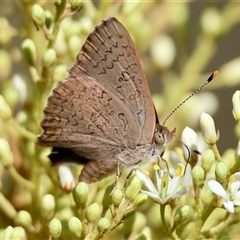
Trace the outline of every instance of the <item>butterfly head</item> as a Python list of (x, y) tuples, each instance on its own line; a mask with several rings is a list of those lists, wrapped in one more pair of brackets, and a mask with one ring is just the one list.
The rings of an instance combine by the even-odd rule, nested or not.
[(162, 125), (158, 124), (157, 123), (154, 134), (154, 139), (153, 139), (155, 143), (158, 148), (162, 148), (164, 153), (164, 151), (168, 143), (171, 141), (175, 134), (176, 130), (176, 128), (175, 128), (171, 131), (166, 127)]

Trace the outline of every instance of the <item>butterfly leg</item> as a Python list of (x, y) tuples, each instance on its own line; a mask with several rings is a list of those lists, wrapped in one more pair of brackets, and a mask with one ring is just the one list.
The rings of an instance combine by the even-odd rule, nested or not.
[(116, 178), (114, 184), (114, 186), (110, 194), (110, 197), (112, 195), (115, 190), (116, 190), (119, 179), (121, 175), (120, 164), (120, 159), (117, 160), (116, 174)]
[(123, 193), (124, 199), (125, 197), (125, 190), (128, 184), (130, 178), (133, 172), (134, 171), (138, 168), (138, 164), (134, 166), (133, 166), (129, 172), (127, 176), (124, 184), (123, 187), (122, 191)]

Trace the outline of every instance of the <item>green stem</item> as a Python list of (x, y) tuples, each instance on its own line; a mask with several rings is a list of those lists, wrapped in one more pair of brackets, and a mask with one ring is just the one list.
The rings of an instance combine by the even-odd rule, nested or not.
[(236, 159), (236, 161), (233, 167), (231, 168), (230, 173), (231, 174), (233, 174), (239, 171), (240, 167), (240, 157), (239, 155)]
[(11, 167), (10, 167), (7, 169), (10, 174), (15, 181), (20, 185), (24, 186), (25, 187), (31, 191), (33, 191), (35, 188), (34, 184), (31, 182), (22, 177), (16, 170), (12, 165)]
[(216, 161), (222, 162), (222, 159), (219, 152), (216, 144), (212, 145), (211, 144), (211, 149), (212, 149), (215, 155), (215, 158), (218, 160)]
[(217, 226), (213, 227), (207, 231), (206, 230), (203, 234), (205, 237), (210, 238), (220, 232), (227, 227), (228, 227), (233, 220), (233, 219), (237, 216), (233, 214), (229, 214), (226, 220), (220, 222)]
[(22, 127), (18, 124), (12, 119), (11, 118), (10, 122), (15, 129), (17, 129), (17, 130), (21, 135), (29, 140), (36, 142), (36, 135)]
[(4, 195), (0, 192), (0, 208), (2, 213), (3, 213), (11, 219), (14, 220), (16, 219), (17, 212), (13, 206), (8, 200), (9, 199), (6, 199)]
[(56, 8), (57, 12), (56, 10), (55, 22), (52, 33), (53, 39), (54, 40), (50, 41), (49, 40), (48, 49), (53, 47), (56, 39), (56, 37), (58, 34), (60, 26), (60, 23), (62, 20), (63, 19), (62, 16), (64, 13), (65, 8), (67, 1), (68, 0), (62, 0), (60, 4), (55, 6), (57, 7)]
[(161, 219), (165, 233), (168, 235), (169, 234), (169, 230), (167, 225), (165, 215), (166, 205), (162, 205), (161, 203), (160, 208), (160, 213)]

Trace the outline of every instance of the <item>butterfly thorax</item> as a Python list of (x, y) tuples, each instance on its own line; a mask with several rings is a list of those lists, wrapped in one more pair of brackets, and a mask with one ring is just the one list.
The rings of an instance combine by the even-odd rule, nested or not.
[(153, 137), (152, 143), (141, 144), (134, 149), (124, 149), (119, 155), (118, 153), (118, 158), (120, 161), (120, 166), (129, 166), (129, 167), (149, 162), (153, 162), (157, 161), (161, 158), (164, 153), (166, 147), (173, 137), (175, 133), (175, 129), (171, 131), (170, 131), (164, 126), (157, 124), (156, 125)]

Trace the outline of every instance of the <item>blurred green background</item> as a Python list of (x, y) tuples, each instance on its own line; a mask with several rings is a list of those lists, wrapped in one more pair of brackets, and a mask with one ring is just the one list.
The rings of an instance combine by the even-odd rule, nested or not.
[[(0, 229), (16, 223), (14, 219), (16, 211), (24, 209), (35, 215), (40, 214), (37, 205), (44, 194), (50, 193), (57, 197), (65, 195), (57, 184), (56, 170), (50, 167), (47, 156), (50, 150), (43, 150), (35, 147), (36, 136), (41, 133), (40, 123), (47, 98), (55, 84), (66, 76), (86, 38), (96, 25), (109, 16), (117, 17), (127, 29), (132, 37), (140, 54), (143, 65), (161, 122), (165, 119), (170, 112), (185, 98), (205, 81), (213, 71), (218, 70), (219, 74), (213, 82), (190, 100), (170, 118), (166, 125), (171, 129), (177, 126), (177, 135), (180, 136), (182, 129), (187, 126), (199, 131), (199, 117), (202, 112), (206, 112), (214, 117), (216, 128), (220, 130), (219, 150), (222, 154), (229, 148), (235, 148), (238, 143), (237, 131), (234, 135), (235, 123), (232, 113), (232, 95), (239, 88), (240, 78), (240, 3), (232, 1), (163, 2), (159, 1), (140, 2), (130, 1), (83, 1), (83, 8), (79, 11), (69, 11), (71, 5), (67, 2), (69, 16), (62, 21), (56, 22), (56, 8), (53, 1), (49, 2), (39, 1), (0, 1), (0, 93), (2, 97), (0, 107), (0, 138), (7, 140), (10, 150), (6, 152), (18, 173), (31, 184), (37, 187), (38, 191), (32, 194), (30, 186), (27, 192), (26, 186), (20, 184), (15, 174), (7, 171), (9, 165), (0, 165), (1, 192), (12, 205), (12, 215), (5, 212), (3, 206), (0, 221)], [(39, 4), (45, 10), (46, 30), (34, 24), (32, 14), (32, 8), (35, 3)], [(53, 42), (43, 36), (53, 31)], [(0, 148), (4, 157), (6, 147), (5, 142)], [(56, 55), (47, 55), (49, 49), (54, 49)], [(40, 219), (35, 220), (35, 224), (42, 224)], [(199, 150), (203, 151), (206, 147), (202, 146)], [(60, 4), (61, 0), (55, 3)]]

